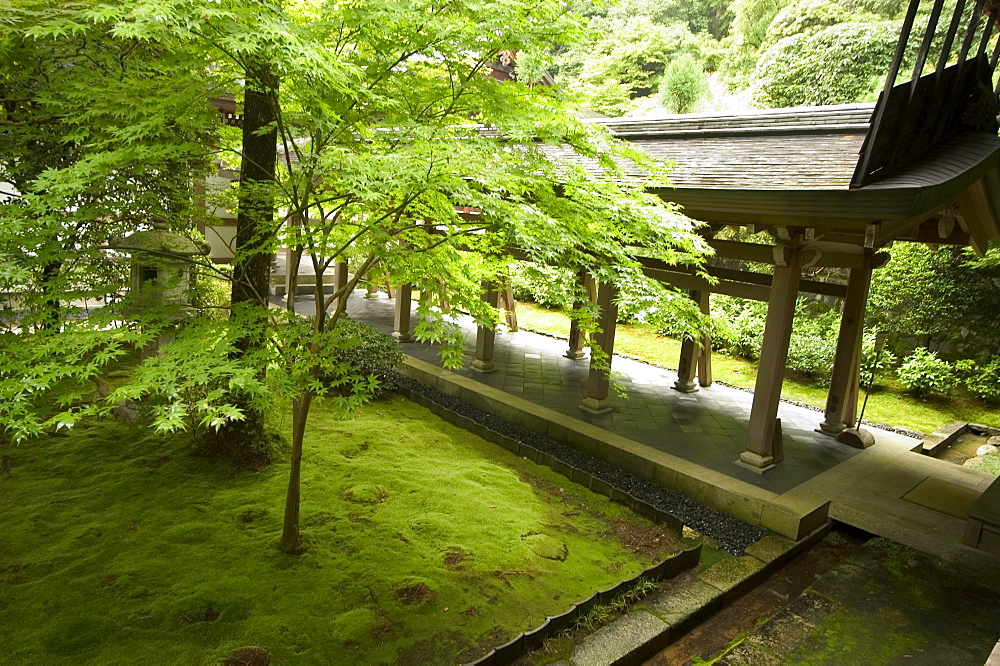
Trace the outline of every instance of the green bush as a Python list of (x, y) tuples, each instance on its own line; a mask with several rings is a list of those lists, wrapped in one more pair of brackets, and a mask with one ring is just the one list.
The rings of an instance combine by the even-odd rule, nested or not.
[(708, 83), (703, 67), (696, 59), (689, 55), (683, 55), (669, 63), (661, 80), (660, 87), (661, 102), (664, 107), (675, 113), (682, 114), (691, 112), (695, 106), (708, 92)]
[(801, 333), (793, 332), (790, 339), (786, 367), (818, 380), (826, 378), (831, 373), (836, 346), (836, 338), (819, 334), (815, 331)]
[(965, 381), (967, 389), (983, 401), (995, 401), (1000, 400), (1000, 356), (993, 359), (988, 363), (972, 370)]
[(826, 27), (850, 21), (850, 13), (839, 3), (832, 0), (795, 0), (781, 9), (769, 25), (764, 41), (764, 45), (768, 46), (783, 38), (801, 34), (812, 34)]
[(766, 317), (766, 303), (725, 297), (715, 297), (712, 301), (713, 305), (712, 314), (713, 346), (732, 355), (753, 361), (758, 360)]
[(202, 314), (216, 321), (221, 321), (229, 317), (231, 294), (231, 281), (221, 279), (211, 275), (199, 275), (192, 293), (193, 306)]
[(925, 348), (920, 347), (904, 360), (897, 373), (900, 381), (916, 396), (921, 397), (933, 394), (946, 394), (952, 389), (956, 382), (954, 368), (946, 361), (939, 358), (936, 353), (929, 351)]
[(402, 363), (403, 355), (397, 342), (389, 335), (377, 330), (368, 323), (341, 318), (331, 332), (341, 340), (336, 346), (336, 361), (348, 363), (363, 374), (384, 380), (386, 374)]
[(783, 107), (838, 104), (864, 101), (872, 97), (881, 84), (893, 53), (898, 31), (898, 24), (891, 22), (842, 23), (825, 28), (813, 34), (798, 34), (780, 39), (763, 53), (758, 60), (755, 72), (757, 87), (755, 102), (765, 107)]

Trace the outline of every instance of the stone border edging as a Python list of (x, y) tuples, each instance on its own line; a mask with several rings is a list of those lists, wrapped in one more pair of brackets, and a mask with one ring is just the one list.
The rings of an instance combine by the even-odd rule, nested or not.
[[(692, 630), (760, 584), (776, 570), (825, 537), (832, 525), (827, 523), (797, 541), (776, 535), (768, 536), (749, 547), (745, 555), (722, 561), (696, 574), (692, 587), (655, 593), (643, 600), (644, 607), (620, 617), (586, 637), (575, 646), (570, 661), (575, 663), (634, 664), (642, 662)], [(736, 576), (715, 576), (714, 572), (719, 567)]]
[(679, 533), (683, 527), (682, 521), (671, 513), (661, 510), (602, 480), (595, 477), (588, 472), (574, 467), (555, 458), (552, 454), (543, 452), (530, 445), (498, 433), (466, 416), (444, 407), (428, 397), (404, 387), (396, 387), (396, 391), (408, 399), (427, 408), (445, 420), (484, 439), (500, 446), (517, 455), (549, 468), (570, 480), (596, 493), (603, 495), (654, 522), (665, 526)]
[[(592, 474), (590, 489), (600, 488), (602, 483), (616, 486), (629, 495), (679, 518), (682, 523), (719, 541), (722, 548), (733, 554), (739, 554), (749, 545), (767, 534), (768, 530), (725, 512), (711, 508), (687, 495), (639, 476), (617, 465), (531, 429), (523, 424), (498, 415), (495, 410), (474, 405), (461, 397), (444, 391), (407, 371), (392, 373), (386, 378), (397, 386), (419, 395), (519, 443), (529, 445), (538, 451), (535, 463), (540, 455), (544, 464), (550, 455), (558, 465), (571, 466)], [(428, 365), (426, 371), (445, 377), (450, 374)], [(418, 376), (423, 372), (419, 367), (426, 364), (410, 359)], [(581, 470), (577, 476), (584, 478)]]
[[(656, 524), (662, 525), (681, 534), (683, 522), (671, 513), (661, 510), (598, 478), (528, 444), (503, 435), (472, 419), (447, 408), (428, 397), (405, 387), (397, 386), (395, 391), (410, 400), (428, 409), (446, 421), (531, 461), (547, 467), (571, 481), (626, 507)], [(701, 547), (699, 543), (605, 590), (596, 592), (587, 599), (577, 603), (567, 612), (557, 616), (550, 616), (538, 627), (493, 650), (473, 663), (479, 666), (512, 663), (525, 652), (540, 647), (543, 641), (561, 632), (600, 603), (606, 603), (632, 589), (642, 577), (660, 580), (674, 577), (684, 570), (697, 566), (700, 561)]]
[(697, 566), (700, 561), (701, 543), (646, 569), (642, 572), (607, 589), (593, 593), (589, 598), (577, 603), (567, 612), (557, 616), (548, 617), (541, 625), (496, 648), (476, 661), (471, 663), (476, 666), (503, 665), (511, 664), (526, 652), (539, 648), (545, 640), (554, 636), (568, 628), (578, 619), (584, 616), (599, 604), (608, 603), (635, 587), (641, 578), (650, 578), (654, 580), (661, 580), (675, 577), (683, 571)]

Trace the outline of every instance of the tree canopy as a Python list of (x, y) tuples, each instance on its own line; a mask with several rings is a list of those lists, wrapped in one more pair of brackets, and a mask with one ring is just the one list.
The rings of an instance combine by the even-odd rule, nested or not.
[[(652, 182), (666, 182), (666, 173), (599, 130), (581, 124), (559, 90), (491, 77), (491, 64), (505, 55), (571, 47), (581, 31), (579, 19), (557, 2), (489, 4), (427, 0), (355, 3), (182, 0), (123, 2), (92, 0), (63, 7), (42, 0), (17, 5), (0, 26), (4, 141), (13, 147), (2, 168), (21, 195), (0, 205), (0, 248), (10, 293), (41, 292), (37, 302), (19, 298), (10, 308), (3, 348), (1, 425), (18, 440), (47, 428), (70, 427), (87, 414), (102, 413), (121, 400), (137, 400), (150, 407), (153, 428), (210, 431), (284, 397), (294, 405), (293, 441), (299, 444), (312, 397), (332, 395), (347, 412), (375, 390), (378, 378), (344, 360), (342, 351), (358, 341), (339, 324), (347, 294), (371, 273), (437, 295), (451, 306), (443, 311), (422, 300), (417, 338), (440, 342), (446, 364), (460, 362), (461, 335), (451, 313), (465, 311), (487, 326), (495, 324), (498, 312), (482, 300), (483, 282), (498, 281), (506, 269), (508, 247), (515, 246), (533, 261), (586, 270), (600, 281), (646, 280), (626, 249), (637, 247), (670, 263), (697, 264), (704, 247), (691, 222), (620, 172), (624, 159), (645, 166)], [(194, 300), (157, 310), (124, 289), (130, 260), (118, 239), (159, 219), (195, 239), (194, 222), (206, 216), (202, 195), (212, 204), (240, 200), (235, 267), (287, 245), (309, 257), (317, 276), (317, 309), (310, 321), (236, 296), (230, 318), (209, 317)], [(233, 195), (195, 194), (213, 162), (258, 167), (262, 153), (247, 146), (271, 133), (279, 143), (275, 176), (242, 180)], [(125, 384), (102, 401), (84, 401), (85, 385), (110, 362), (159, 338), (161, 344)], [(210, 100), (229, 92), (247, 115), (254, 95), (272, 114), (249, 135), (221, 125)], [(331, 296), (321, 286), (330, 267), (347, 260), (352, 267), (349, 282)], [(81, 320), (70, 317), (82, 296), (124, 295)], [(689, 323), (699, 321), (693, 303), (649, 282)], [(283, 549), (297, 549), (297, 480), (294, 470), (289, 498), (296, 524)], [(589, 158), (604, 172), (600, 179), (563, 155), (568, 150)], [(231, 280), (230, 270), (201, 261), (202, 273)], [(258, 210), (250, 233), (242, 214), (245, 204)], [(115, 277), (107, 284), (95, 278), (106, 264)], [(64, 397), (54, 409), (46, 397), (57, 388)], [(457, 214), (456, 205), (477, 210), (472, 220)], [(43, 55), (38, 66), (22, 67), (20, 61)]]

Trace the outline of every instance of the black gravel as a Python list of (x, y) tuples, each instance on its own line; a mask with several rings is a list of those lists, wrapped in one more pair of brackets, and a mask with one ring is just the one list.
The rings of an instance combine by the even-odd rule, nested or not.
[(710, 508), (677, 492), (641, 479), (608, 463), (461, 401), (413, 379), (395, 372), (386, 378), (398, 386), (424, 397), (443, 407), (468, 418), (500, 434), (547, 454), (568, 465), (586, 472), (624, 492), (678, 518), (687, 526), (718, 541), (723, 549), (735, 555), (741, 555), (746, 547), (768, 534), (766, 530), (725, 513)]

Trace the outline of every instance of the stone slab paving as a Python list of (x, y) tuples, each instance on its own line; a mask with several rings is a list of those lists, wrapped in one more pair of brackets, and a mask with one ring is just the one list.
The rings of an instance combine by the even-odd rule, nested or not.
[[(458, 318), (465, 335), (462, 375), (702, 466), (779, 494), (794, 488), (856, 455), (858, 451), (814, 431), (823, 416), (817, 412), (783, 402), (779, 410), (784, 436), (785, 461), (762, 476), (734, 464), (744, 448), (753, 394), (717, 384), (688, 395), (672, 389), (676, 373), (615, 355), (611, 367), (625, 394), (611, 396), (612, 412), (595, 416), (580, 409), (588, 374), (588, 359), (571, 360), (565, 357), (566, 341), (524, 331), (497, 333), (495, 354), (496, 372), (485, 374), (472, 370), (476, 330), (471, 318)], [(378, 298), (366, 298), (360, 289), (351, 296), (347, 310), (350, 317), (363, 320), (386, 332), (392, 332), (394, 301), (380, 294)], [(404, 352), (421, 360), (441, 366), (436, 345), (415, 342), (402, 344)], [(885, 431), (874, 431), (877, 440), (899, 442), (912, 448), (916, 440)], [(296, 310), (307, 314), (315, 307), (312, 298), (304, 295), (296, 300)]]
[(939, 560), (887, 540), (877, 537), (818, 579), (805, 593), (713, 661), (720, 666), (758, 666), (762, 664), (886, 664), (895, 663), (977, 665), (987, 662), (1000, 634), (1000, 597), (996, 582), (947, 567)]

